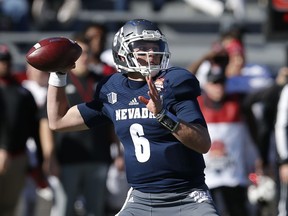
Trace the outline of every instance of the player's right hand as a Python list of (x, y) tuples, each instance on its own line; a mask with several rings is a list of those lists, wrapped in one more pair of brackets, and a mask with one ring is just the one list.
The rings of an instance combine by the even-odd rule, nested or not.
[(59, 71), (56, 72), (59, 73), (63, 74), (68, 73), (76, 67), (76, 64), (75, 63), (72, 65), (62, 69)]
[(146, 106), (150, 112), (154, 114), (156, 116), (162, 109), (163, 108), (162, 101), (151, 76), (147, 76), (146, 79), (149, 89), (148, 96), (149, 94), (150, 99), (148, 99), (143, 96), (139, 96), (138, 98), (142, 103), (146, 104)]

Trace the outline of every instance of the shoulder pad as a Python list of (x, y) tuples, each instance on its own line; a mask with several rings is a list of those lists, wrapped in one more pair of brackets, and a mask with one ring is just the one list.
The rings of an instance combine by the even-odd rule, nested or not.
[(199, 82), (195, 76), (190, 72), (187, 70), (183, 68), (174, 67), (169, 69), (168, 69), (164, 77), (165, 77), (165, 82), (164, 87), (165, 91), (166, 89), (173, 95), (176, 100), (189, 100), (197, 98), (201, 93)]

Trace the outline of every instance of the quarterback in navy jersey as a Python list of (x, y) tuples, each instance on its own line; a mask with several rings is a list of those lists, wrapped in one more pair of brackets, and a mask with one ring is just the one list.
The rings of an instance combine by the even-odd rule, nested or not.
[(93, 100), (87, 103), (79, 104), (70, 108), (67, 102), (64, 88), (66, 81), (67, 71), (54, 72), (50, 74), (47, 100), (49, 124), (52, 129), (58, 131), (68, 131), (89, 129), (96, 125), (113, 122), (116, 133), (124, 147), (124, 153), (128, 183), (132, 186), (121, 211), (116, 215), (123, 216), (133, 215), (142, 216), (161, 216), (165, 214), (179, 216), (203, 215), (208, 216), (218, 215), (206, 185), (204, 173), (205, 165), (202, 153), (207, 153), (211, 145), (206, 123), (198, 104), (197, 98), (200, 94), (200, 89), (198, 81), (193, 74), (182, 68), (176, 67), (168, 68), (170, 54), (165, 36), (155, 24), (147, 20), (138, 19), (127, 22), (115, 35), (112, 46), (114, 62), (119, 72), (104, 79), (98, 84)]

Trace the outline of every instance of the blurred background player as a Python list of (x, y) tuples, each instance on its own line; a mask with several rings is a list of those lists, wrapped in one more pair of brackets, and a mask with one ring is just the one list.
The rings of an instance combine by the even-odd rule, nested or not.
[[(257, 122), (257, 131), (256, 142), (262, 159), (263, 165), (263, 174), (266, 178), (268, 177), (274, 179), (272, 180), (278, 182), (277, 160), (277, 156), (275, 140), (275, 126), (277, 111), (277, 106), (274, 104), (278, 104), (279, 98), (282, 90), (285, 85), (288, 81), (288, 67), (281, 67), (277, 73), (273, 84), (266, 87), (262, 89), (254, 91), (248, 94), (245, 103), (245, 107), (253, 112), (254, 115)], [(256, 204), (261, 208), (258, 208), (260, 212), (270, 212), (269, 215), (275, 215), (277, 207), (276, 206), (277, 200), (275, 195), (271, 201), (268, 196), (264, 196), (260, 195), (263, 197), (258, 196), (259, 198)]]
[(0, 189), (1, 193), (0, 200), (0, 215), (11, 216), (15, 213), (15, 209), (22, 191), (24, 187), (29, 164), (26, 152), (26, 142), (31, 136), (35, 141), (38, 147), (41, 148), (39, 142), (38, 119), (37, 117), (38, 109), (32, 94), (26, 89), (13, 77), (12, 70), (12, 57), (6, 45), (2, 44), (0, 46), (0, 87), (2, 107), (1, 108), (6, 130), (5, 134), (1, 134), (0, 137), (6, 137), (5, 141), (1, 140), (0, 147)]
[(277, 107), (277, 114), (275, 126), (275, 133), (277, 152), (279, 156), (279, 173), (280, 185), (278, 207), (278, 216), (284, 216), (288, 214), (288, 200), (287, 196), (288, 194), (287, 190), (288, 186), (288, 134), (288, 85), (287, 82), (281, 93)]
[[(108, 192), (107, 196), (106, 213), (108, 215), (116, 215), (121, 209), (126, 200), (127, 194), (130, 188), (128, 183), (127, 180), (125, 170), (125, 164), (123, 156), (124, 150), (121, 143), (122, 148), (114, 147), (115, 150), (111, 149), (112, 157), (114, 161), (113, 162), (110, 166), (109, 169), (107, 177), (107, 181), (106, 183)], [(120, 154), (119, 152), (120, 149)]]
[(43, 159), (43, 163), (39, 164), (41, 167), (41, 173), (43, 173), (46, 181), (50, 184), (45, 186), (47, 187), (42, 188), (37, 185), (34, 186), (34, 200), (33, 199), (33, 188), (30, 188), (30, 196), (32, 193), (32, 197), (27, 197), (27, 199), (33, 202), (34, 201), (34, 207), (32, 202), (32, 205), (30, 209), (28, 204), (22, 213), (28, 216), (34, 215), (38, 215), (61, 216), (65, 214), (66, 198), (63, 188), (59, 180), (60, 168), (57, 160), (55, 154), (55, 148), (54, 133), (50, 129), (48, 124), (47, 113), (47, 105), (46, 101), (47, 95), (47, 91), (48, 87), (47, 82), (49, 75), (47, 72), (40, 71), (28, 64), (27, 65), (27, 79), (22, 82), (23, 86), (29, 89), (32, 93), (37, 102), (39, 109), (39, 133), (42, 152)]
[(210, 188), (212, 196), (221, 215), (237, 216), (252, 215), (248, 207), (247, 190), (249, 183), (248, 174), (258, 168), (257, 163), (262, 160), (258, 159), (256, 146), (253, 141), (249, 130), (247, 117), (250, 117), (242, 107), (243, 99), (243, 95), (237, 94), (228, 94), (225, 90), (225, 85), (226, 79), (225, 70), (219, 66), (217, 67), (214, 65), (207, 75), (207, 80), (203, 87), (202, 95), (198, 98), (200, 107), (206, 120), (209, 133), (211, 137), (211, 148), (208, 153), (204, 155), (206, 166), (205, 172), (208, 186)]
[(106, 26), (102, 24), (94, 22), (88, 24), (83, 31), (84, 31), (85, 38), (86, 38), (89, 43), (89, 70), (90, 70), (99, 75), (103, 75), (105, 76), (110, 75), (116, 72), (116, 70), (114, 66), (114, 63), (111, 49), (106, 49), (107, 31)]
[(23, 211), (22, 209), (23, 216), (31, 216), (39, 214), (45, 215), (39, 211), (38, 205), (40, 201), (47, 202), (47, 207), (51, 205), (52, 196), (52, 192), (49, 187), (47, 180), (42, 168), (43, 163), (46, 163), (45, 154), (43, 153), (40, 126), (41, 128), (41, 110), (45, 109), (46, 105), (46, 99), (48, 86), (47, 83), (49, 76), (49, 74), (38, 70), (27, 63), (26, 66), (26, 78), (22, 81), (22, 85), (31, 92), (37, 105), (39, 111), (37, 115), (39, 120), (39, 132), (41, 148), (37, 147), (33, 138), (29, 138), (26, 145), (27, 147), (27, 152), (29, 156), (29, 172), (27, 176), (25, 189), (23, 195)]

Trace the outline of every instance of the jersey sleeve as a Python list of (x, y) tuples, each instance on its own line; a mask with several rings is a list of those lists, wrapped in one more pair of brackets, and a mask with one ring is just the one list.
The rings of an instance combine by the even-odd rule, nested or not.
[(97, 126), (102, 125), (109, 123), (111, 123), (110, 119), (105, 115), (104, 106), (102, 100), (103, 95), (102, 94), (103, 85), (109, 80), (110, 76), (108, 76), (104, 78), (99, 82), (95, 91), (93, 100), (91, 102), (81, 103), (83, 104), (78, 104), (77, 107), (80, 113), (83, 118), (86, 125), (90, 128), (92, 128), (97, 125)]
[(186, 70), (182, 69), (179, 69), (176, 73), (176, 78), (175, 76), (174, 81), (171, 86), (173, 94), (174, 93), (175, 100), (181, 100), (194, 99), (198, 97), (201, 93), (199, 82), (195, 76), (191, 73)]
[(201, 90), (199, 85), (199, 81), (197, 79), (193, 74), (188, 71), (184, 69), (175, 67), (170, 69), (167, 74), (165, 78), (166, 81), (164, 85), (165, 93), (163, 99), (163, 103), (166, 109), (175, 114), (180, 119), (187, 122), (194, 123), (198, 123), (206, 127), (206, 123), (198, 103), (197, 98), (201, 94)]
[(168, 75), (168, 80), (167, 84), (168, 84), (172, 94), (171, 96), (178, 101), (197, 98), (201, 93), (199, 82), (195, 76), (191, 73), (184, 69), (178, 68), (177, 67), (174, 71), (169, 74)]
[(177, 118), (182, 120), (186, 122), (197, 124), (201, 124), (203, 126), (207, 128), (207, 125), (204, 117), (201, 111), (197, 100), (195, 99), (193, 100), (186, 100), (179, 102), (174, 105), (172, 109), (176, 111), (175, 112), (177, 116)]
[(99, 109), (99, 105), (96, 100), (93, 100), (93, 101), (86, 103), (82, 103), (77, 105), (77, 107), (81, 115), (84, 120), (85, 124), (90, 128), (92, 128), (97, 125), (97, 126), (102, 125), (109, 123), (111, 123), (110, 119), (104, 115), (104, 113)]

